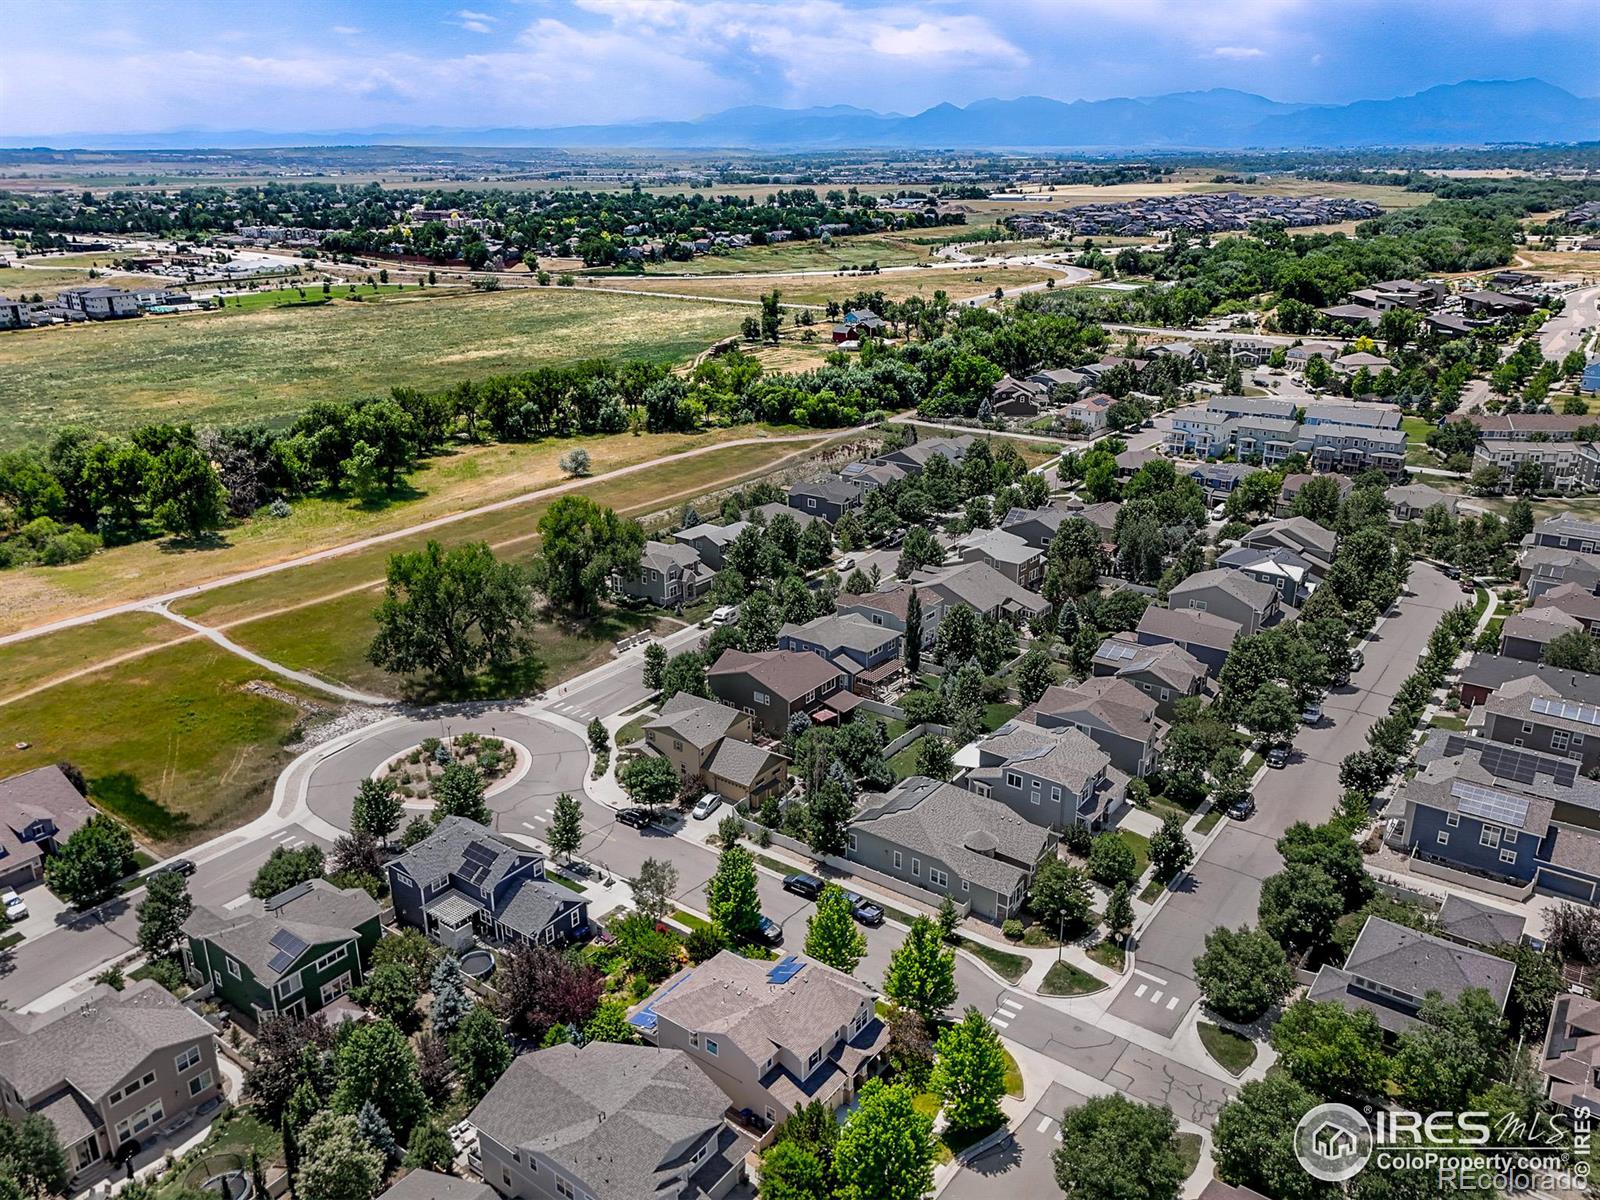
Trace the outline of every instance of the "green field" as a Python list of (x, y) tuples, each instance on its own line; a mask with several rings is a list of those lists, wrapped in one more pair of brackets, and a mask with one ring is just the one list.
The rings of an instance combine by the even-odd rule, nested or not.
[(11, 333), (0, 344), (0, 378), (6, 379), (7, 419), (0, 429), (0, 448), (47, 437), (62, 424), (75, 422), (119, 430), (150, 421), (189, 421), (206, 424), (285, 419), (314, 399), (345, 399), (386, 392), (392, 386), (442, 387), (459, 381), (587, 357), (614, 355), (675, 362), (736, 331), (742, 314), (736, 306), (548, 288), (479, 293), (409, 290), (374, 302), (272, 308), (246, 313), (202, 313)]
[(186, 636), (190, 632), (157, 614), (141, 612), (119, 614), (94, 623), (68, 628), (52, 634), (29, 639), (0, 648), (0, 705), (9, 696), (88, 665), (150, 645), (162, 643)]

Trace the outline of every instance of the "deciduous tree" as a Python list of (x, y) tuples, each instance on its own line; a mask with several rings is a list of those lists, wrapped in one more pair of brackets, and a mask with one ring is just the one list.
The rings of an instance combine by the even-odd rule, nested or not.
[(917, 1111), (911, 1090), (874, 1079), (865, 1084), (858, 1096), (858, 1107), (841, 1130), (833, 1158), (838, 1200), (920, 1200), (932, 1188), (933, 1168), (932, 1118)]
[(95, 815), (70, 835), (55, 854), (44, 860), (45, 876), (51, 890), (69, 903), (80, 908), (95, 904), (113, 895), (118, 884), (134, 867), (134, 843), (127, 829), (109, 816)]
[(487, 1005), (479, 1003), (449, 1037), (449, 1047), (461, 1081), (464, 1094), (474, 1100), (481, 1098), (510, 1065), (513, 1054), (498, 1017)]
[(946, 1120), (956, 1130), (973, 1131), (991, 1128), (1001, 1120), (999, 1100), (1006, 1090), (1005, 1054), (996, 1031), (977, 1008), (969, 1006), (961, 1021), (945, 1029), (938, 1038), (929, 1089), (941, 1099)]
[(1275, 1004), (1280, 1003), (1293, 987), (1293, 975), (1281, 945), (1267, 932), (1241, 927), (1234, 931), (1220, 925), (1206, 934), (1204, 951), (1194, 961), (1195, 978), (1208, 1005), (1225, 1019), (1243, 1023), (1254, 1021)]
[(1177, 1122), (1170, 1109), (1139, 1103), (1118, 1093), (1091, 1099), (1061, 1115), (1060, 1144), (1052, 1156), (1056, 1180), (1063, 1193), (1078, 1200), (1176, 1200), (1187, 1171), (1176, 1144)]
[(851, 975), (866, 951), (865, 938), (856, 927), (848, 897), (838, 886), (830, 883), (825, 885), (817, 901), (815, 910), (808, 919), (804, 951), (808, 956)]
[(182, 925), (192, 915), (193, 905), (186, 879), (175, 870), (150, 876), (146, 883), (146, 898), (137, 906), (139, 946), (147, 955), (157, 958), (167, 956), (182, 935)]
[(754, 861), (742, 844), (723, 847), (716, 871), (706, 885), (707, 907), (713, 926), (734, 944), (753, 944), (760, 938), (760, 905)]
[(403, 806), (399, 794), (386, 783), (368, 777), (359, 784), (353, 803), (352, 816), (352, 830), (386, 843), (389, 836), (399, 827), (403, 814)]
[(561, 792), (555, 799), (552, 816), (546, 839), (551, 851), (570, 862), (572, 855), (582, 846), (583, 836), (582, 805), (571, 793)]
[(955, 1001), (954, 953), (944, 945), (938, 925), (928, 917), (918, 916), (913, 921), (905, 939), (893, 953), (884, 977), (884, 994), (899, 1005), (917, 1013), (928, 1023), (938, 1021)]
[(613, 574), (626, 576), (638, 568), (645, 540), (642, 526), (583, 496), (567, 495), (554, 501), (539, 522), (541, 547), (535, 570), (535, 581), (555, 607), (586, 617), (597, 611)]

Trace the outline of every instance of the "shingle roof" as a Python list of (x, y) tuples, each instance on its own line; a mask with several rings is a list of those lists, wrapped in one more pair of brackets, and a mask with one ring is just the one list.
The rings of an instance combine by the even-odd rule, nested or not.
[[(314, 948), (355, 938), (356, 927), (379, 916), (377, 902), (362, 888), (339, 889), (323, 880), (310, 880), (264, 902), (256, 899), (234, 910), (197, 906), (183, 926), (184, 933), (213, 943), (250, 970), (260, 983), (269, 986), (292, 973)], [(305, 945), (299, 952), (282, 954), (274, 941), (283, 933), (291, 934)]]
[(1168, 638), (1176, 642), (1198, 645), (1213, 649), (1228, 650), (1242, 631), (1242, 626), (1237, 622), (1214, 613), (1186, 609), (1176, 610), (1151, 606), (1146, 609), (1137, 628), (1138, 633), (1153, 637)]
[(960, 540), (962, 546), (988, 558), (1007, 563), (1021, 564), (1040, 558), (1041, 551), (1033, 547), (1024, 539), (1001, 528), (977, 530)]
[(1456, 893), (1449, 893), (1437, 919), (1437, 925), (1442, 932), (1473, 945), (1515, 944), (1519, 942), (1524, 931), (1526, 922), (1520, 915), (1479, 902)]
[(38, 841), (22, 841), (21, 833), (38, 819), (54, 825), (56, 840), (63, 841), (90, 819), (96, 812), (57, 766), (50, 765), (13, 775), (0, 781), (0, 868), (11, 868), (42, 856)]
[[(891, 844), (932, 856), (946, 863), (958, 876), (1004, 895), (1011, 894), (1046, 850), (1049, 836), (1043, 828), (1021, 819), (997, 801), (981, 798), (955, 785), (917, 776), (902, 781), (881, 801), (862, 811), (851, 826), (865, 828)], [(1027, 863), (1028, 869), (1014, 864)]]
[(488, 865), (478, 885), (490, 892), (510, 871), (532, 859), (543, 859), (537, 851), (516, 846), (477, 823), (459, 816), (449, 816), (440, 821), (433, 832), (389, 866), (403, 868), (409, 876), (424, 886), (442, 882), (462, 869), (469, 847), (476, 844), (482, 849), (473, 853), (484, 858)]
[(1088, 781), (1102, 773), (1109, 765), (1109, 756), (1085, 734), (1074, 728), (1045, 730), (1013, 719), (976, 744), (980, 756), (996, 756), (1003, 765), (1021, 765), (1032, 775), (1064, 785), (1075, 795), (1081, 793)]
[(1550, 606), (1542, 606), (1528, 609), (1506, 618), (1501, 630), (1503, 639), (1515, 639), (1541, 643), (1546, 643), (1565, 633), (1586, 628), (1581, 621), (1556, 607)]
[(844, 673), (820, 656), (809, 652), (777, 650), (754, 654), (732, 649), (725, 651), (708, 670), (708, 677), (743, 673), (791, 702), (831, 681), (842, 677)]
[(1375, 980), (1420, 998), (1435, 990), (1449, 1001), (1470, 987), (1485, 988), (1503, 1009), (1516, 968), (1512, 962), (1374, 916), (1368, 919), (1345, 961), (1346, 972)]
[(1094, 656), (1095, 663), (1109, 668), (1117, 675), (1150, 674), (1181, 693), (1187, 693), (1207, 674), (1204, 665), (1185, 649), (1175, 643), (1144, 645), (1126, 635), (1114, 635), (1104, 640)]
[(497, 1200), (497, 1194), (484, 1182), (459, 1178), (424, 1169), (413, 1169), (379, 1196), (377, 1200)]
[(848, 594), (841, 594), (836, 604), (864, 607), (878, 610), (892, 615), (903, 622), (907, 617), (912, 587), (906, 584), (901, 584), (887, 590), (856, 595)]
[(797, 638), (805, 642), (817, 644), (832, 653), (849, 648), (867, 654), (897, 640), (901, 635), (856, 615), (832, 613), (819, 616), (802, 624), (786, 623), (779, 629), (780, 638)]
[(684, 544), (670, 544), (652, 540), (644, 544), (641, 560), (641, 565), (665, 572), (670, 567), (675, 565), (683, 569), (690, 569), (699, 565), (701, 561), (698, 552), (694, 547)]
[(1578, 583), (1564, 583), (1542, 594), (1534, 603), (1534, 608), (1551, 607), (1577, 619), (1585, 621), (1600, 621), (1600, 596)]
[(751, 523), (747, 521), (736, 521), (728, 524), (702, 523), (679, 531), (672, 536), (683, 542), (704, 540), (718, 546), (730, 545)]
[(594, 1041), (582, 1047), (558, 1046), (517, 1057), (473, 1111), (472, 1124), (500, 1145), (540, 1153), (583, 1183), (588, 1190), (609, 1200), (651, 1200), (663, 1193), (683, 1165), (669, 1156), (674, 1148), (714, 1133), (722, 1125), (728, 1097), (681, 1051)]
[(1267, 612), (1277, 600), (1278, 594), (1272, 586), (1238, 571), (1221, 567), (1192, 574), (1169, 590), (1170, 601), (1175, 607), (1180, 599), (1212, 589), (1221, 590), (1245, 603), (1258, 615)]
[(741, 715), (738, 710), (714, 700), (706, 699), (684, 692), (678, 692), (666, 703), (655, 718), (646, 723), (645, 730), (657, 729), (664, 731), (702, 750), (724, 736)]
[(1265, 522), (1253, 529), (1241, 539), (1244, 544), (1257, 545), (1263, 542), (1287, 543), (1303, 551), (1309, 549), (1325, 560), (1330, 559), (1336, 547), (1337, 537), (1334, 531), (1328, 529), (1307, 518), (1294, 516)]
[(709, 774), (749, 787), (774, 759), (783, 758), (772, 751), (735, 738), (723, 738), (707, 767)]
[(1573, 538), (1600, 542), (1600, 522), (1585, 519), (1570, 512), (1563, 512), (1535, 523), (1534, 536), (1544, 535)]
[(987, 563), (973, 562), (951, 567), (920, 571), (914, 575), (913, 581), (920, 586), (926, 586), (942, 593), (954, 601), (965, 603), (981, 612), (1009, 606), (1021, 611), (1031, 613), (1043, 611), (1047, 607), (1042, 597), (1016, 584)]
[(1165, 725), (1155, 718), (1155, 701), (1131, 683), (1119, 678), (1090, 676), (1072, 686), (1052, 685), (1024, 715), (1035, 712), (1063, 718), (1079, 715), (1092, 718), (1123, 737), (1147, 743), (1156, 739)]

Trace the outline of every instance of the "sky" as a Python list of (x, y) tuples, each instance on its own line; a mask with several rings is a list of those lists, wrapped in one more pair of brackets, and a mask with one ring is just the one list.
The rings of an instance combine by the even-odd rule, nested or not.
[(294, 131), (380, 129), (385, 126), (532, 127), (648, 119), (688, 119), (742, 104), (802, 107), (843, 103), (910, 114), (939, 103), (1037, 94), (1070, 101), (1228, 86), (1287, 101), (1334, 103), (1395, 96), (1465, 79), (1541, 78), (1585, 96), (1600, 95), (1600, 28), (1593, 0), (944, 0), (473, 0), (470, 7), (424, 0), (56, 0), (6, 5), (7, 47), (0, 65), (0, 139), (71, 132), (134, 133), (184, 129)]

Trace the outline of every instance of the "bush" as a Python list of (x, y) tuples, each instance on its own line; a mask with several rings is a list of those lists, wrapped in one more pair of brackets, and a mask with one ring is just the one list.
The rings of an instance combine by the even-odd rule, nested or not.
[(1080, 857), (1087, 856), (1091, 849), (1093, 842), (1093, 835), (1086, 826), (1078, 825), (1072, 825), (1067, 828), (1062, 839), (1070, 853)]
[(1002, 934), (1008, 939), (1015, 941), (1022, 939), (1024, 931), (1024, 926), (1018, 918), (1007, 918), (1002, 925)]

